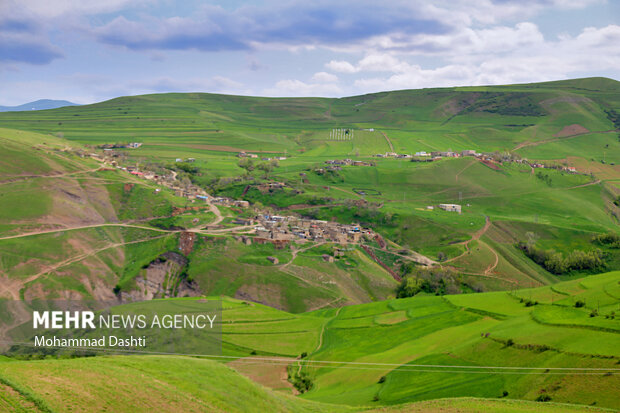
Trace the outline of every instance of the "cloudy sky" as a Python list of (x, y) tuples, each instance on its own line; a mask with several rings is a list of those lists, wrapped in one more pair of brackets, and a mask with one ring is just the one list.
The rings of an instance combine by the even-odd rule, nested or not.
[(370, 0), (338, 1), (258, 0), (254, 1), (138, 0), (0, 0), (0, 105), (15, 105), (42, 98), (65, 99), (79, 103), (90, 103), (124, 95), (178, 91), (194, 91), (269, 96), (345, 96), (385, 90), (447, 86), (519, 83), (603, 75), (620, 81), (620, 0), (441, 0), (437, 1), (397, 0), (382, 2)]

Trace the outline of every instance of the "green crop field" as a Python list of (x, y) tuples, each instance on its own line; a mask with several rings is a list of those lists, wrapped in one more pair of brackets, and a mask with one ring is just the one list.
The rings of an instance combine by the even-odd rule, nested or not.
[[(433, 406), (463, 405), (463, 411), (482, 409), (488, 403), (499, 411), (528, 411), (567, 411), (580, 405), (619, 408), (614, 389), (618, 388), (619, 332), (618, 319), (606, 317), (619, 307), (620, 299), (610, 302), (609, 293), (620, 283), (620, 271), (589, 277), (587, 283), (561, 282), (554, 287), (564, 292), (565, 302), (552, 300), (545, 288), (444, 297), (424, 296), (297, 314), (288, 313), (258, 304), (226, 298), (222, 301), (222, 332), (223, 363), (229, 358), (268, 365), (290, 365), (289, 373), (300, 371), (312, 378), (312, 388), (300, 398), (294, 399), (252, 383), (220, 363), (202, 359), (173, 356), (103, 356), (70, 360), (12, 361), (7, 358), (0, 360), (0, 383), (12, 390), (5, 402), (17, 406), (33, 404), (42, 410), (56, 411), (65, 397), (70, 397), (76, 412), (87, 409), (80, 394), (89, 394), (89, 407), (125, 411), (115, 404), (99, 406), (113, 390), (119, 392), (112, 402), (126, 407), (168, 409), (168, 403), (176, 403), (186, 410), (192, 406), (218, 406), (227, 411), (252, 411), (252, 407), (225, 404), (232, 400), (222, 386), (241, 388), (258, 399), (250, 403), (258, 410), (262, 403), (284, 403), (284, 411), (345, 411), (395, 405), (395, 410), (432, 411)], [(98, 375), (118, 375), (114, 382), (134, 379), (130, 370), (141, 375), (139, 391), (132, 400), (118, 386), (89, 388)], [(184, 298), (183, 311), (194, 312), (201, 308), (201, 300)], [(141, 307), (166, 312), (166, 301), (141, 302)], [(553, 403), (531, 405), (518, 400), (535, 400), (542, 394), (547, 395)], [(589, 297), (585, 307), (577, 308), (569, 302), (585, 295)], [(587, 316), (598, 304), (597, 300), (606, 301), (596, 317)], [(537, 305), (525, 306), (520, 297), (537, 298)], [(168, 389), (153, 399), (149, 389)], [(59, 386), (55, 392), (47, 391), (48, 386)], [(294, 360), (302, 353), (308, 354), (306, 358)], [(441, 401), (414, 403), (434, 399), (446, 399)], [(86, 387), (70, 384), (83, 381)], [(455, 397), (476, 398), (448, 400)]]

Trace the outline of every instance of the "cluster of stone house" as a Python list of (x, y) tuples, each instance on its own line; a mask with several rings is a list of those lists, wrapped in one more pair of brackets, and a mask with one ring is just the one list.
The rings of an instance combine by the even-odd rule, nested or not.
[(344, 159), (340, 160), (328, 160), (324, 162), (329, 165), (348, 166), (373, 166), (371, 163), (363, 161), (348, 159)]
[(373, 155), (374, 157), (383, 158), (393, 157), (394, 158), (411, 158), (413, 157), (409, 154), (400, 154), (393, 152), (387, 152), (383, 154), (377, 154)]
[(138, 142), (130, 142), (132, 143), (127, 143), (103, 144), (99, 145), (98, 148), (103, 149), (109, 151), (113, 149), (121, 149), (125, 148), (132, 149), (136, 149), (142, 146), (142, 143)]
[(262, 192), (269, 191), (267, 190), (272, 190), (283, 189), (286, 185), (285, 183), (281, 182), (265, 182), (267, 183), (262, 183), (255, 185), (256, 188)]
[(578, 173), (576, 167), (568, 166), (560, 166), (556, 165), (552, 166), (548, 166), (544, 164), (540, 163), (529, 163), (529, 165), (533, 168), (541, 168), (556, 169), (567, 172), (572, 173)]
[(240, 158), (258, 158), (258, 155), (256, 154), (251, 153), (247, 153), (244, 151), (240, 151), (237, 156)]
[(262, 157), (261, 160), (264, 161), (270, 161), (274, 160), (281, 161), (288, 159), (287, 158), (283, 156), (278, 156), (274, 157)]
[(297, 240), (306, 240), (318, 242), (356, 243), (360, 242), (364, 235), (373, 236), (374, 234), (371, 230), (362, 228), (356, 224), (352, 224), (348, 225), (325, 221), (300, 218), (290, 216), (262, 215), (256, 218), (257, 224), (255, 228), (256, 233), (255, 242), (271, 242), (275, 241), (282, 242)]

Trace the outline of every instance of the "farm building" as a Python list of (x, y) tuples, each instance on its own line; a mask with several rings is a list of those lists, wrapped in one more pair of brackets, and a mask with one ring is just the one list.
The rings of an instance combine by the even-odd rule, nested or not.
[(458, 212), (460, 215), (461, 211), (461, 205), (455, 204), (439, 204), (439, 208), (449, 212)]
[(461, 156), (476, 156), (476, 151), (474, 150), (464, 150), (461, 152)]

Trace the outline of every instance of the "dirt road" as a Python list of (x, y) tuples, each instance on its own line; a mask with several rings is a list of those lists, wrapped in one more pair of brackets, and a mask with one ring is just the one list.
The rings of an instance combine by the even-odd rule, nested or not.
[[(491, 224), (490, 218), (487, 216), (485, 216), (485, 225), (473, 235), (471, 239), (460, 243), (465, 245), (466, 251), (456, 257), (446, 260), (445, 263), (451, 262), (456, 260), (466, 255), (469, 251), (469, 243), (473, 241), (481, 238), (486, 232), (489, 228)], [(496, 252), (491, 249), (494, 253)], [(496, 253), (497, 260), (498, 258)]]
[(384, 137), (386, 141), (389, 146), (390, 150), (390, 152), (395, 152), (394, 149), (393, 145), (391, 141), (385, 132), (381, 132), (381, 133)]

